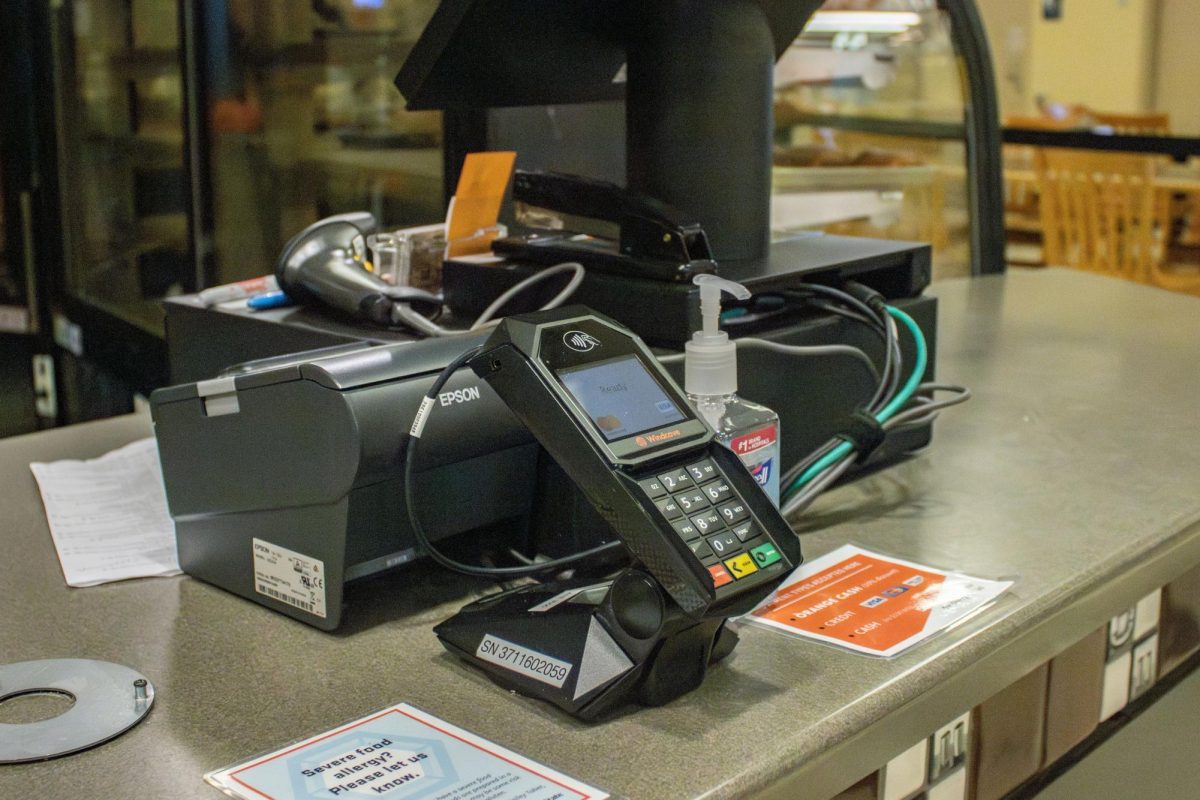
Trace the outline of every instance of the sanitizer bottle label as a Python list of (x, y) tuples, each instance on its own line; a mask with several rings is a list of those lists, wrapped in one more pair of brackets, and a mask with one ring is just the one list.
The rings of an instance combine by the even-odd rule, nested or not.
[(778, 472), (779, 456), (778, 427), (773, 424), (737, 436), (728, 441), (727, 446), (739, 457), (774, 504), (779, 506), (779, 476)]

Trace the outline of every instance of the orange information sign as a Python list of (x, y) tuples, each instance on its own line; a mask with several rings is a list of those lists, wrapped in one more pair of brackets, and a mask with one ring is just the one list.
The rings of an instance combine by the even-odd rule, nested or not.
[(794, 635), (819, 640), (863, 653), (884, 656), (894, 655), (976, 612), (1013, 584), (1009, 581), (986, 580), (940, 570), (847, 545), (799, 567), (770, 597), (742, 619)]

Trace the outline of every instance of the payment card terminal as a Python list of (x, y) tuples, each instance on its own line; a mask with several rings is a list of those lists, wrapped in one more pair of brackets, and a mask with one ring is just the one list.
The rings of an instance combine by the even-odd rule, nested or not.
[[(634, 557), (635, 565), (612, 581), (593, 585), (546, 584), (518, 589), (474, 603), (436, 629), (443, 642), (510, 688), (547, 699), (586, 718), (633, 695), (648, 705), (666, 701), (699, 685), (707, 664), (730, 650), (737, 639), (723, 627), (724, 620), (754, 608), (801, 560), (798, 538), (738, 458), (721, 444), (643, 342), (624, 326), (579, 306), (505, 318), (469, 365), (505, 402), (579, 488)], [(588, 646), (603, 657), (588, 664)], [(597, 684), (597, 663), (608, 666)]]

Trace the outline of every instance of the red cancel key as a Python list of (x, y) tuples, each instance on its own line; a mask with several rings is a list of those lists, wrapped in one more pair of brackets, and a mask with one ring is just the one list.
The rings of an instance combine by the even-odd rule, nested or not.
[(709, 572), (712, 577), (714, 588), (718, 588), (726, 584), (730, 583), (733, 579), (724, 566), (719, 564), (708, 567)]

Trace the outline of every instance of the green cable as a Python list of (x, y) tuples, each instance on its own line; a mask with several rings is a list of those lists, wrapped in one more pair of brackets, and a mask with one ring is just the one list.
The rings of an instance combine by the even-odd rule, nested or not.
[[(916, 358), (913, 370), (907, 382), (883, 409), (874, 416), (878, 423), (887, 422), (912, 396), (921, 382), (927, 365), (927, 345), (922, 332), (917, 324), (909, 315), (897, 308), (885, 305), (885, 310), (889, 315), (898, 320), (908, 329), (914, 340), (916, 351)], [(853, 445), (848, 442), (843, 442), (811, 466), (803, 473), (785, 490), (784, 495), (790, 495), (852, 451)]]

